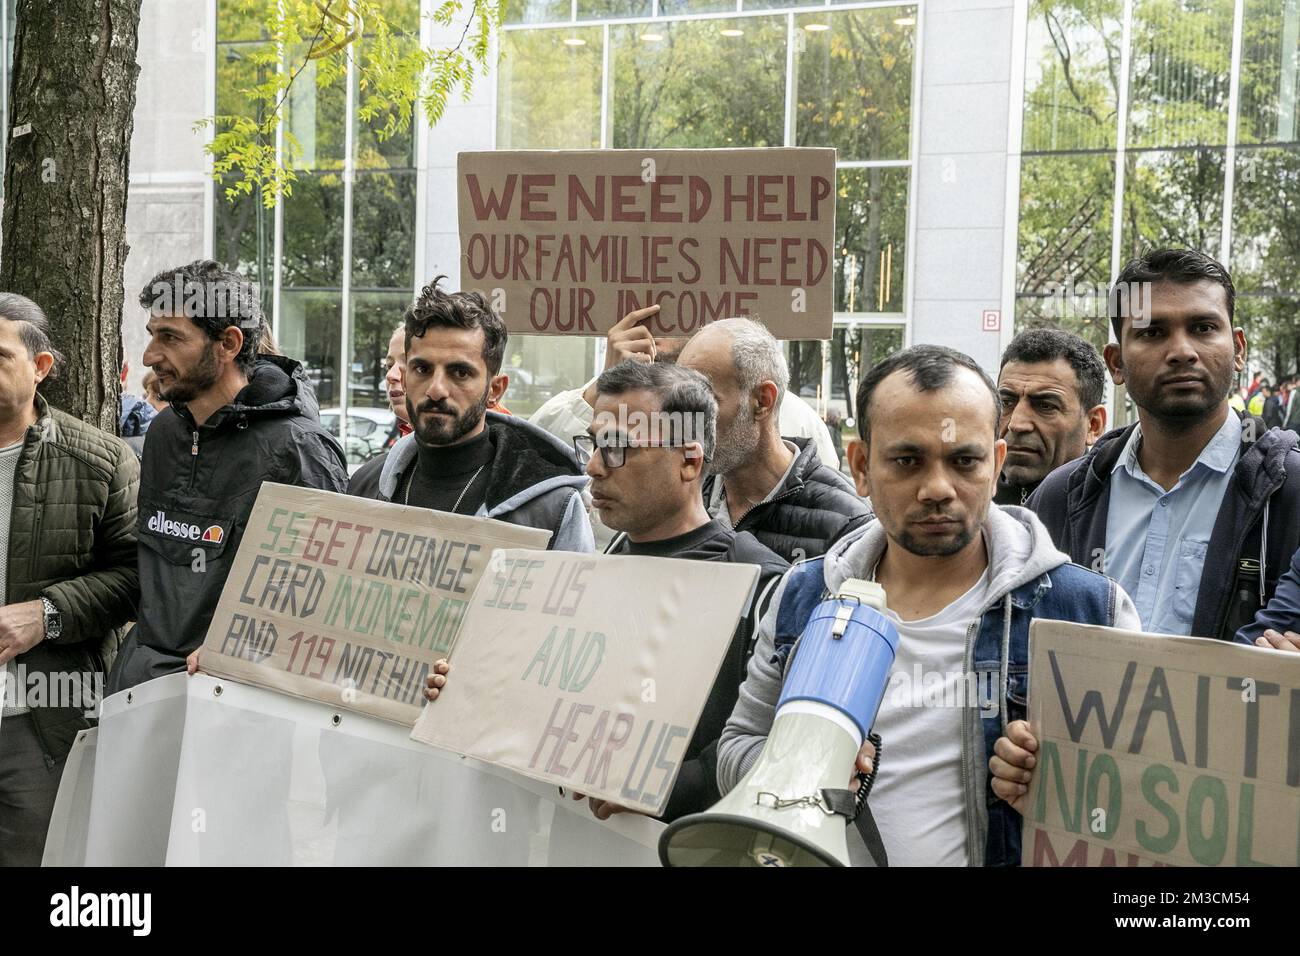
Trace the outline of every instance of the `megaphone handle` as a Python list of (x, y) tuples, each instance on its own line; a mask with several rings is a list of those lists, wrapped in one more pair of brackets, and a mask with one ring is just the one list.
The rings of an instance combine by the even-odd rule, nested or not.
[(871, 774), (865, 774), (859, 771), (856, 776), (860, 784), (856, 793), (855, 806), (855, 818), (863, 811), (878, 773), (883, 746), (879, 733), (872, 732), (866, 737), (876, 749)]

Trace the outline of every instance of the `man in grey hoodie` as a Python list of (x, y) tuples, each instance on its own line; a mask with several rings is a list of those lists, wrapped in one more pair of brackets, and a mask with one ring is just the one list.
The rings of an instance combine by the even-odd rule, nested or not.
[[(871, 498), (878, 520), (834, 545), (825, 557), (800, 563), (787, 574), (762, 622), (746, 680), (718, 746), (718, 780), (723, 794), (736, 786), (758, 759), (772, 724), (792, 646), (826, 589), (833, 593), (849, 577), (879, 581), (901, 638), (888, 687), (874, 727), (882, 739), (879, 771), (869, 803), (891, 863), (898, 865), (1015, 865), (1020, 857), (1020, 818), (1006, 805), (992, 800), (986, 765), (1007, 721), (1024, 717), (1028, 676), (1028, 629), (1032, 618), (1050, 618), (1137, 629), (1139, 620), (1130, 598), (1110, 579), (1074, 565), (1053, 544), (1043, 525), (1027, 509), (991, 505), (1006, 445), (996, 437), (1000, 408), (994, 384), (969, 356), (938, 346), (915, 346), (873, 367), (857, 393), (861, 442), (850, 447), (849, 459), (859, 493)], [(851, 835), (851, 859), (867, 863), (864, 843)], [(869, 745), (864, 745), (858, 767), (869, 767)]]

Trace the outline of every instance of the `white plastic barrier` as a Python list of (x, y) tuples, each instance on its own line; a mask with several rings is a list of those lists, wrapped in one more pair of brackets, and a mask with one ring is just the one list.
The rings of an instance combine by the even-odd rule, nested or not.
[(563, 798), (556, 788), (471, 759), (413, 743), (401, 726), (253, 687), (202, 676), (172, 675), (106, 699), (99, 728), (79, 738), (66, 768), (46, 848), (45, 865), (428, 865), (605, 866), (657, 865), (656, 845), (663, 825), (642, 815), (620, 814), (603, 823), (593, 818), (585, 803)]

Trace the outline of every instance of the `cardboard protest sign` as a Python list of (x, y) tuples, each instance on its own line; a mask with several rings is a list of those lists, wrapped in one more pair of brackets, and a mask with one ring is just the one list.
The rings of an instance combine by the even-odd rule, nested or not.
[(675, 781), (698, 718), (758, 574), (757, 566), (659, 558), (562, 553), (501, 552), (477, 588), (466, 614), (447, 689), (418, 719), (411, 738), (652, 814), (661, 812)]
[(648, 326), (656, 336), (689, 336), (711, 321), (740, 315), (760, 319), (778, 338), (827, 339), (832, 333), (836, 194), (834, 148), (773, 148), (769, 149), (526, 151), (461, 152), (458, 159), (458, 192), (463, 286), (485, 292), (512, 332), (602, 335), (627, 312), (658, 303), (662, 309)]
[(1031, 624), (1029, 719), (1040, 746), (1025, 810), (1022, 863), (1027, 866), (1135, 865), (1299, 865), (1300, 861), (1300, 655), (1204, 639), (1163, 637), (1039, 619)]
[(201, 650), (201, 666), (204, 672), (317, 700), (402, 723), (413, 724), (423, 703), (423, 683), (433, 663), (449, 654), (469, 599), (495, 548), (545, 548), (550, 538), (547, 531), (268, 482), (262, 486)]

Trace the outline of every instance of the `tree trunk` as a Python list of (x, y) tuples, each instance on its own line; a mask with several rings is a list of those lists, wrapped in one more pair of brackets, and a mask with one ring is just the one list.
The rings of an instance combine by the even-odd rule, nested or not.
[(11, 91), (11, 118), (0, 253), (0, 288), (27, 296), (42, 307), (51, 321), (53, 343), (66, 356), (56, 379), (41, 387), (50, 404), (114, 433), (118, 431), (125, 240), (129, 156), (138, 71), (136, 56), (141, 0), (18, 0)]

